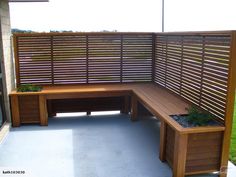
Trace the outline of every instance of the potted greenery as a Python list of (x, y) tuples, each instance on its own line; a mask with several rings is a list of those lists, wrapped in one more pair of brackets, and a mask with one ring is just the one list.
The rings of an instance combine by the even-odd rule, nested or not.
[(186, 109), (188, 112), (188, 114), (184, 115), (171, 115), (172, 118), (179, 123), (182, 127), (186, 128), (193, 127), (210, 126), (215, 126), (220, 125), (219, 120), (218, 122), (214, 115), (206, 111), (202, 110), (201, 110), (195, 106), (191, 106), (190, 108), (186, 108)]
[(38, 92), (42, 90), (42, 86), (35, 85), (31, 84), (24, 84), (20, 86), (17, 88), (18, 93), (19, 92)]
[[(185, 160), (185, 175), (188, 175), (209, 172), (220, 171), (221, 152), (222, 144), (223, 139), (224, 127), (221, 123), (220, 119), (217, 118), (212, 114), (206, 111), (201, 110), (195, 106), (193, 106), (187, 109), (188, 114), (182, 115), (170, 115), (171, 119), (174, 119), (179, 126), (173, 126), (167, 125), (166, 129), (165, 154), (165, 158), (168, 163), (172, 168), (174, 161), (174, 153), (179, 147), (178, 141), (182, 143), (180, 150), (185, 152)], [(181, 138), (182, 134), (186, 137), (185, 142)]]

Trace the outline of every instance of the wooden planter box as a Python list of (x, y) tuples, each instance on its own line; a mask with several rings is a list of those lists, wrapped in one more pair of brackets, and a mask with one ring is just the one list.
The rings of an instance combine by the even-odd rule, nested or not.
[[(164, 131), (165, 136), (163, 145), (164, 144), (162, 149), (164, 149), (163, 155), (160, 155), (161, 160), (164, 161), (166, 160), (174, 172), (177, 169), (173, 169), (175, 163), (179, 163), (183, 166), (179, 166), (178, 168), (183, 168), (184, 175), (198, 174), (211, 172), (220, 171), (222, 147), (224, 128), (223, 126), (215, 127), (203, 127), (187, 128), (183, 128), (182, 131), (162, 122), (162, 126), (161, 130)], [(163, 132), (160, 133), (163, 135)]]
[(44, 96), (39, 94), (39, 92), (29, 92), (27, 93), (26, 93), (10, 95), (11, 104), (12, 124), (13, 127), (17, 127), (21, 125), (22, 124), (36, 123), (40, 123), (40, 125), (47, 125), (47, 121), (44, 117), (42, 113), (43, 112), (46, 110), (45, 102), (45, 98)]
[(40, 118), (39, 101), (39, 96), (37, 95), (19, 95), (17, 96), (12, 96), (11, 99), (12, 114), (18, 114), (17, 117), (20, 120), (12, 120), (13, 124), (13, 126), (18, 126), (18, 124), (25, 123), (38, 123), (40, 122)]

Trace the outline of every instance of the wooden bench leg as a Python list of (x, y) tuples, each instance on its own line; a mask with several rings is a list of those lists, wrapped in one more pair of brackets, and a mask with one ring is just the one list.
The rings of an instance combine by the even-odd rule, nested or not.
[(130, 113), (129, 112), (129, 96), (124, 96), (124, 101), (122, 106), (121, 113), (126, 114)]
[(138, 103), (137, 98), (134, 94), (131, 99), (131, 119), (132, 121), (136, 121), (137, 120), (138, 112)]
[(56, 116), (56, 113), (53, 109), (53, 107), (52, 100), (47, 100), (47, 107), (48, 117), (52, 117)]
[(40, 118), (40, 125), (42, 126), (46, 126), (48, 125), (48, 121), (47, 108), (46, 99), (44, 95), (39, 95), (39, 102)]
[(186, 158), (187, 151), (188, 135), (186, 134), (181, 134), (177, 132), (176, 131), (175, 138), (174, 152), (173, 167), (173, 177), (183, 177), (185, 176), (185, 172)]
[(165, 158), (166, 154), (166, 130), (167, 126), (165, 122), (163, 121), (161, 121), (160, 132), (160, 146), (159, 153), (159, 157), (162, 162), (166, 161), (166, 156)]
[(20, 120), (19, 105), (18, 96), (14, 95), (13, 94), (10, 98), (11, 104), (11, 110), (12, 122), (12, 126), (15, 127), (19, 127), (20, 125)]

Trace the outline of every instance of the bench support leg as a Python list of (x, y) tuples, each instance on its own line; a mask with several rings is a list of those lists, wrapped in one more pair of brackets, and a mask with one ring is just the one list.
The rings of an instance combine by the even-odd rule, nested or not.
[(40, 125), (42, 126), (46, 126), (48, 125), (48, 121), (47, 108), (46, 99), (44, 95), (39, 95), (39, 103), (40, 119)]
[(131, 119), (132, 121), (136, 121), (137, 120), (138, 112), (138, 103), (137, 98), (134, 94), (131, 98)]
[(183, 177), (185, 176), (185, 172), (186, 158), (187, 151), (188, 135), (186, 134), (181, 134), (177, 132), (176, 131), (175, 135), (174, 156), (173, 163), (173, 177)]
[(124, 96), (124, 101), (122, 106), (121, 113), (126, 114), (130, 113), (129, 112), (129, 96)]
[(166, 148), (165, 149), (166, 145), (166, 130), (167, 126), (165, 122), (161, 120), (160, 133), (160, 144), (159, 157), (162, 162), (164, 162), (166, 159), (166, 150), (165, 152)]
[(48, 113), (48, 117), (52, 117), (56, 116), (56, 112), (54, 112), (53, 107), (52, 100), (47, 100), (47, 107)]

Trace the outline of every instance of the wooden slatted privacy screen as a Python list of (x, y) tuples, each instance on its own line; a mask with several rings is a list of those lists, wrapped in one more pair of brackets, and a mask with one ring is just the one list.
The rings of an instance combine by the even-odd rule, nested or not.
[(17, 85), (30, 83), (43, 85), (54, 84), (65, 84), (88, 83), (105, 83), (109, 82), (116, 83), (125, 82), (148, 81), (152, 81), (152, 56), (153, 50), (151, 33), (40, 33), (30, 34), (14, 34), (15, 46)]
[(120, 33), (44, 33), (18, 34), (14, 35), (15, 45), (16, 71), (17, 85), (25, 84), (29, 83), (45, 85), (55, 84), (100, 83), (115, 83), (145, 81), (153, 81), (158, 84), (165, 87), (195, 104), (203, 108), (212, 112), (220, 118), (225, 118), (226, 105), (228, 88), (228, 78), (230, 58), (231, 42), (231, 32), (222, 32), (220, 33)]
[(156, 46), (155, 69), (155, 82), (178, 94), (186, 99), (207, 110), (208, 110), (220, 118), (224, 119), (225, 117), (228, 79), (230, 56), (230, 50), (231, 38), (230, 33), (220, 34), (213, 33), (205, 34), (196, 34), (198, 35), (190, 34), (163, 33), (156, 35)]

